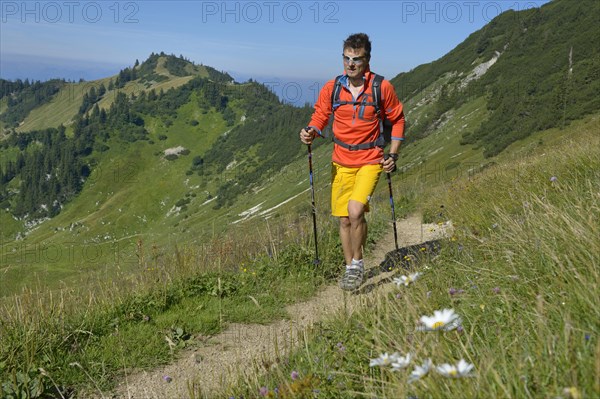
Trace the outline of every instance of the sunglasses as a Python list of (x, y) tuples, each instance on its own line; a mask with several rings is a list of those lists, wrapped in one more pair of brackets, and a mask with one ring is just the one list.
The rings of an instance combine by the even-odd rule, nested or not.
[(356, 65), (360, 65), (364, 62), (366, 57), (365, 56), (357, 57), (349, 57), (343, 54), (342, 53), (343, 61), (346, 64), (348, 64), (352, 63)]

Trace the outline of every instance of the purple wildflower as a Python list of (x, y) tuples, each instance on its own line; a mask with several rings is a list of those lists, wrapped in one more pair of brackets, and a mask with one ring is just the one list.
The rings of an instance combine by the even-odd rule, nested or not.
[(266, 397), (268, 394), (268, 388), (263, 386), (263, 387), (260, 388), (259, 393), (261, 396)]
[(555, 182), (559, 179), (555, 176), (552, 176), (550, 179), (550, 181), (554, 183)]
[(500, 293), (500, 289), (499, 287), (495, 287), (491, 290), (495, 293), (493, 294), (498, 294)]
[(170, 383), (172, 381), (172, 377), (168, 376), (169, 375), (165, 375), (162, 377), (165, 382)]
[(294, 380), (298, 379), (299, 377), (299, 373), (296, 371), (292, 371), (291, 374), (291, 379)]

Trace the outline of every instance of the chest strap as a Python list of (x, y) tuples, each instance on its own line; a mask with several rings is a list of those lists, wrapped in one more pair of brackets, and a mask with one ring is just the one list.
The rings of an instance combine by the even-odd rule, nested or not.
[(363, 150), (370, 149), (377, 147), (385, 147), (385, 140), (383, 136), (379, 135), (376, 141), (369, 142), (365, 143), (355, 144), (349, 144), (344, 142), (340, 140), (333, 134), (333, 142), (338, 145), (351, 151)]

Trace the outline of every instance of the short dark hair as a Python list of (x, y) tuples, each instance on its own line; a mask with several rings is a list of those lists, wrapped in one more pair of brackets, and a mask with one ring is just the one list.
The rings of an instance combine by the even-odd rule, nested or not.
[(369, 38), (367, 34), (363, 33), (358, 33), (350, 35), (344, 42), (343, 45), (343, 50), (348, 48), (355, 49), (360, 49), (364, 47), (367, 59), (370, 59), (371, 51), (371, 43)]

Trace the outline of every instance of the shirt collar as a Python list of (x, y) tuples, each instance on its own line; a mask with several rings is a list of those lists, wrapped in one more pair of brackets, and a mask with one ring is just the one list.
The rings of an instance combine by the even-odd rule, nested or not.
[[(369, 68), (369, 66), (368, 65), (363, 76), (363, 80), (365, 84), (365, 89), (369, 84), (371, 80), (371, 76), (372, 74)], [(340, 81), (345, 87), (349, 88), (348, 76), (347, 76), (345, 72), (341, 78), (340, 77)]]

